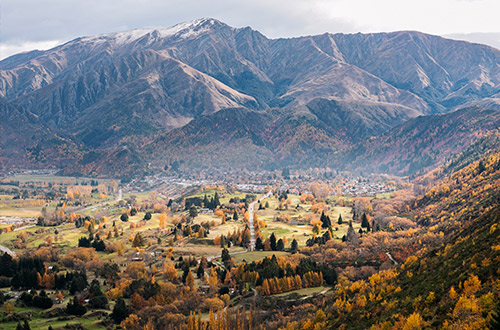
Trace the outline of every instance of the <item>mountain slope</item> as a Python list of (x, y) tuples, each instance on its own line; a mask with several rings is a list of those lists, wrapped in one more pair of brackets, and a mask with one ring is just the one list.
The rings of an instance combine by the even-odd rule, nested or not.
[[(176, 133), (167, 134), (195, 120), (192, 126), (204, 127), (198, 120), (224, 109), (248, 109), (268, 112), (275, 134), (270, 134), (256, 130), (253, 134), (265, 140), (266, 150), (277, 154), (252, 163), (270, 167), (280, 162), (307, 166), (314, 163), (324, 163), (328, 155), (386, 131), (420, 115), (451, 111), (462, 105), (493, 99), (500, 93), (500, 51), (489, 47), (412, 32), (365, 34), (327, 34), (286, 39), (270, 39), (250, 28), (234, 28), (214, 19), (201, 19), (164, 29), (146, 29), (79, 38), (50, 50), (16, 55), (0, 62), (0, 96), (16, 108), (26, 109), (37, 117), (40, 123), (60, 136), (69, 136), (77, 143), (102, 155), (126, 145), (135, 150), (155, 140), (157, 135), (174, 139), (171, 144), (176, 145)], [(197, 157), (210, 157), (202, 166), (219, 165), (207, 150)], [(242, 121), (236, 120), (232, 129), (238, 131), (247, 129)], [(179, 155), (186, 157), (188, 146), (179, 144)], [(186, 134), (192, 137), (191, 145), (197, 145), (196, 136), (186, 128)], [(387, 170), (403, 171), (393, 166), (387, 166)]]
[(12, 168), (23, 169), (39, 166), (46, 168), (59, 167), (64, 167), (72, 163), (79, 158), (83, 150), (82, 146), (78, 145), (72, 139), (57, 134), (43, 124), (37, 116), (27, 111), (15, 107), (0, 99), (0, 170), (14, 169)]
[(448, 114), (423, 116), (409, 120), (405, 123), (392, 129), (377, 137), (365, 141), (355, 146), (341, 156), (341, 164), (347, 167), (369, 172), (390, 173), (401, 175), (408, 175), (430, 169), (459, 153), (463, 151), (474, 141), (485, 134), (498, 128), (500, 124), (500, 109), (486, 109), (475, 106), (459, 110)]

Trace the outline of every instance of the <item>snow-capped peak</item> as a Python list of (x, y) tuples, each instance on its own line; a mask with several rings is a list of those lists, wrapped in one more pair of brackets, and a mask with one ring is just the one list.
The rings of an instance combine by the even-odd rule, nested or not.
[(81, 39), (82, 41), (103, 42), (113, 40), (115, 44), (119, 45), (131, 43), (154, 31), (158, 31), (160, 37), (163, 38), (175, 36), (185, 39), (196, 37), (211, 30), (220, 21), (210, 18), (202, 18), (177, 24), (169, 28), (159, 29), (136, 29), (128, 31), (104, 34), (93, 37), (86, 37)]

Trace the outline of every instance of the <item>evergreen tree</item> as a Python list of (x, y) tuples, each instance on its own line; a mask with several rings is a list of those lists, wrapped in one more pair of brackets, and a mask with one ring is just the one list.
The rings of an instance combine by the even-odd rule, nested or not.
[(284, 249), (284, 243), (282, 239), (279, 239), (277, 243), (277, 251), (283, 251)]
[(205, 208), (210, 208), (210, 203), (206, 194), (204, 195), (203, 204)]
[(293, 239), (292, 244), (291, 242), (291, 247), (290, 251), (293, 253), (296, 253), (298, 250), (298, 243), (296, 239)]
[(86, 308), (80, 303), (76, 297), (74, 297), (72, 301), (69, 302), (66, 308), (66, 312), (71, 315), (81, 316), (85, 314), (86, 312)]
[(87, 248), (91, 246), (91, 242), (90, 241), (87, 237), (84, 236), (82, 237), (78, 240), (78, 247), (85, 247)]
[(52, 307), (53, 303), (51, 298), (49, 298), (44, 290), (42, 290), (39, 295), (35, 296), (33, 300), (33, 305), (40, 308), (45, 309)]
[(214, 199), (214, 207), (213, 207), (214, 209), (218, 207), (216, 206), (220, 206), (220, 204), (219, 197), (217, 192), (215, 192)]
[(204, 278), (204, 276), (205, 272), (203, 267), (201, 263), (200, 263), (197, 270), (197, 277), (200, 279)]
[(272, 235), (270, 237), (270, 243), (271, 249), (272, 251), (276, 251), (277, 247), (277, 243), (275, 234), (273, 232)]
[(366, 213), (363, 213), (361, 217), (361, 227), (364, 228), (369, 228), (369, 223), (368, 219), (366, 215)]
[(145, 241), (140, 232), (138, 232), (135, 237), (132, 243), (132, 246), (135, 247), (141, 247), (145, 245)]
[(339, 225), (343, 224), (343, 221), (342, 216), (343, 215), (339, 214), (338, 223)]
[(189, 215), (191, 218), (195, 218), (198, 214), (198, 212), (196, 206), (192, 205), (189, 210)]
[(129, 314), (129, 312), (124, 300), (122, 298), (118, 298), (111, 314), (111, 318), (118, 324), (127, 318)]
[(320, 217), (320, 220), (322, 224), (321, 227), (325, 229), (325, 228), (329, 228), (331, 225), (329, 217), (325, 215), (324, 211), (323, 211)]
[(238, 212), (235, 210), (233, 214), (233, 220), (236, 221), (237, 221), (239, 217), (238, 216)]
[(99, 239), (100, 240), (94, 240), (91, 245), (97, 251), (105, 251), (106, 246), (104, 242), (103, 241)]
[(499, 304), (498, 302), (494, 311), (491, 315), (491, 321), (490, 319), (489, 329), (492, 330), (500, 330), (500, 301)]
[(255, 247), (256, 250), (262, 250), (264, 249), (264, 245), (261, 238), (259, 236), (256, 240)]
[(327, 232), (326, 230), (322, 237), (324, 243), (325, 242), (326, 242), (332, 239), (330, 232), (330, 231), (327, 230)]
[(227, 267), (231, 260), (231, 258), (229, 252), (225, 247), (222, 251), (221, 255), (221, 259), (224, 264)]
[(144, 216), (144, 220), (148, 221), (149, 220), (153, 217), (152, 216), (151, 212), (147, 211)]
[(127, 222), (129, 219), (128, 215), (125, 213), (124, 213), (120, 216), (120, 220), (124, 222)]
[(221, 235), (220, 244), (221, 248), (225, 248), (225, 239), (224, 235)]

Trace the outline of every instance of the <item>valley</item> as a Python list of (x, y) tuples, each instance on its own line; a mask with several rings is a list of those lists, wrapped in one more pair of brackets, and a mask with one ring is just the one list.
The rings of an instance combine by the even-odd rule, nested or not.
[(92, 330), (96, 329), (161, 330), (318, 330), (322, 329), (383, 330), (461, 329), (476, 330), (500, 329), (500, 49), (413, 31), (378, 33), (328, 33), (289, 38), (271, 38), (250, 27), (233, 27), (217, 19), (203, 17), (166, 28), (140, 29), (78, 37), (46, 50), (21, 53), (0, 60), (0, 329)]

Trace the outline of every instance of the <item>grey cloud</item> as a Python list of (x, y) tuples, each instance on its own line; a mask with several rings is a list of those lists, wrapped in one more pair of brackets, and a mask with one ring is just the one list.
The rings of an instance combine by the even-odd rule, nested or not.
[(283, 0), (267, 1), (256, 0), (244, 2), (225, 0), (204, 1), (152, 0), (139, 1), (135, 0), (91, 0), (81, 1), (59, 0), (4, 0), (2, 5), (1, 32), (2, 41), (7, 43), (20, 42), (37, 42), (47, 40), (69, 40), (80, 36), (98, 34), (144, 27), (168, 27), (180, 22), (203, 17), (214, 17), (233, 26), (250, 26), (270, 37), (287, 37), (331, 31), (353, 32), (357, 29), (355, 25), (345, 21), (328, 19), (327, 13), (317, 10), (313, 4), (320, 1)]

